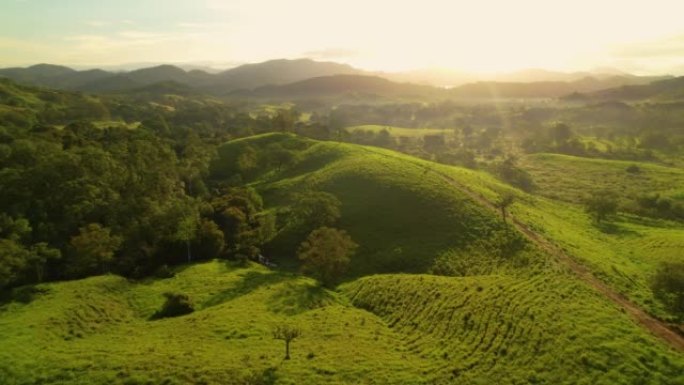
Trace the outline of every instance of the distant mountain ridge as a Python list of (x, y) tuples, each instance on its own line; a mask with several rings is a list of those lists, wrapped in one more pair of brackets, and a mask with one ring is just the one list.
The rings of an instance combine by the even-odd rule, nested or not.
[(342, 74), (360, 74), (365, 72), (348, 65), (330, 62), (319, 62), (308, 59), (289, 60), (279, 59), (255, 64), (247, 64), (215, 74), (196, 69), (188, 71), (174, 65), (162, 65), (125, 72), (112, 72), (101, 70), (91, 70), (77, 71), (67, 67), (48, 64), (40, 64), (24, 68), (10, 68), (0, 69), (0, 77), (6, 77), (21, 83), (55, 88), (93, 92), (106, 92), (127, 90), (144, 87), (155, 83), (171, 81), (189, 86), (205, 92), (219, 95), (238, 89), (251, 89), (267, 85), (274, 85), (290, 83), (314, 77)]
[[(640, 86), (670, 77), (640, 77), (609, 69), (599, 69), (597, 73), (587, 72), (564, 73), (537, 69), (533, 69), (492, 76), (484, 81), (479, 81), (470, 74), (451, 70), (415, 71), (400, 73), (371, 72), (358, 69), (346, 64), (331, 62), (321, 62), (308, 59), (278, 59), (260, 63), (246, 64), (217, 73), (212, 73), (198, 69), (186, 70), (177, 66), (165, 64), (126, 72), (114, 72), (96, 69), (78, 71), (64, 66), (48, 64), (39, 64), (24, 68), (10, 68), (0, 69), (0, 76), (21, 83), (60, 89), (99, 93), (114, 92), (128, 92), (144, 88), (158, 83), (176, 84), (198, 92), (217, 96), (240, 95), (260, 97), (294, 98), (322, 96), (338, 93), (364, 93), (382, 95), (410, 94), (415, 95), (442, 94), (446, 97), (501, 98), (554, 98), (572, 94), (583, 94), (625, 86)], [(448, 87), (449, 92), (440, 92)]]

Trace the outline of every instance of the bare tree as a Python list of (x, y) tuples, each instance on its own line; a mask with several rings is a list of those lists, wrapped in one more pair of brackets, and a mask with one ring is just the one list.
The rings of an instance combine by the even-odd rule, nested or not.
[(504, 193), (499, 199), (496, 203), (496, 205), (501, 211), (502, 218), (504, 222), (506, 222), (507, 216), (507, 210), (509, 206), (513, 204), (515, 200), (515, 196), (513, 194), (509, 193)]
[(279, 325), (274, 328), (272, 332), (274, 339), (283, 340), (285, 343), (285, 360), (290, 360), (290, 342), (302, 335), (301, 334), (301, 329), (295, 326), (289, 325)]

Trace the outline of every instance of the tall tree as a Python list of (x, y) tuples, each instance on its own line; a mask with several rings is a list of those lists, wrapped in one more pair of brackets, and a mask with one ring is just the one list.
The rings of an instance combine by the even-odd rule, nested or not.
[(103, 226), (97, 223), (92, 223), (79, 229), (79, 234), (71, 238), (70, 244), (74, 251), (72, 263), (72, 271), (75, 275), (79, 275), (108, 272), (108, 264), (112, 261), (115, 253), (119, 248), (122, 242), (122, 238), (116, 235), (112, 235), (110, 229)]
[(302, 269), (305, 273), (309, 273), (321, 282), (321, 284), (327, 287), (331, 287), (335, 285), (341, 276), (346, 270), (350, 262), (350, 258), (355, 252), (358, 246), (345, 231), (327, 227), (322, 227), (313, 231), (300, 246), (298, 252), (298, 257), (302, 262)]

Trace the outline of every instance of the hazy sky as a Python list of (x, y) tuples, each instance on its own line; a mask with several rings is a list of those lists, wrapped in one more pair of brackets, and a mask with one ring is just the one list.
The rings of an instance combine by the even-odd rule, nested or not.
[(52, 0), (0, 0), (0, 66), (23, 65), (43, 62), (82, 66), (91, 66), (146, 62), (210, 62), (221, 63), (254, 62), (277, 58), (309, 58), (344, 62), (368, 69), (399, 70), (432, 67), (452, 68), (467, 71), (507, 71), (532, 67), (569, 70), (608, 66), (638, 73), (684, 73), (684, 2), (680, 0), (419, 0)]

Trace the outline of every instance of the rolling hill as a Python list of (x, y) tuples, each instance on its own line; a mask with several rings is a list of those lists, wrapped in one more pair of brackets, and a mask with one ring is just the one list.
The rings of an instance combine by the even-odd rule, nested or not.
[[(437, 175), (426, 172), (426, 163), (411, 164), (404, 161), (412, 158), (376, 148), (330, 142), (319, 142), (286, 134), (267, 134), (228, 142), (219, 148), (218, 157), (212, 164), (211, 173), (213, 179), (239, 178), (263, 194), (264, 201), (286, 221), (293, 194), (309, 190), (329, 192), (341, 201), (341, 218), (337, 226), (347, 231), (361, 247), (351, 266), (351, 276), (384, 272), (425, 272), (431, 267), (436, 257), (449, 251), (468, 248), (481, 249), (482, 244), (499, 242), (507, 227), (495, 213), (490, 212), (456, 190)], [(283, 227), (268, 249), (278, 253), (274, 258), (279, 263), (292, 261), (297, 247), (307, 233), (305, 229)], [(267, 154), (276, 147), (285, 147), (297, 153), (297, 164), (274, 173)], [(512, 266), (526, 261), (529, 256), (523, 250), (506, 260), (482, 261), (486, 265)], [(254, 167), (244, 170), (245, 157), (252, 157)]]
[(288, 100), (351, 96), (361, 98), (388, 97), (403, 98), (427, 97), (441, 94), (441, 90), (433, 87), (406, 83), (396, 83), (380, 77), (361, 75), (332, 75), (312, 78), (293, 83), (282, 85), (276, 85), (260, 87), (250, 92), (236, 92), (231, 96), (238, 97), (254, 97), (272, 99), (284, 99)]
[(684, 99), (684, 77), (676, 77), (676, 78), (661, 80), (653, 82), (649, 84), (635, 85), (627, 85), (594, 92), (583, 96), (589, 100), (618, 100), (629, 101), (644, 100), (667, 101)]
[[(620, 239), (593, 229), (577, 206), (519, 192), (481, 172), (432, 163), (383, 149), (333, 142), (320, 142), (280, 132), (229, 141), (221, 146), (209, 170), (214, 181), (248, 186), (260, 192), (268, 210), (278, 216), (278, 232), (264, 251), (280, 266), (276, 269), (249, 263), (243, 266), (218, 260), (176, 267), (171, 277), (134, 281), (111, 275), (18, 288), (4, 296), (0, 305), (0, 382), (11, 384), (320, 384), (453, 384), (678, 384), (684, 381), (684, 357), (653, 336), (625, 311), (556, 255), (519, 237), (520, 224), (505, 223), (490, 205), (506, 191), (518, 197), (511, 211), (515, 218), (557, 244), (618, 289), (631, 280), (638, 291), (624, 291), (631, 297), (643, 291), (647, 273), (638, 273), (645, 262), (636, 260), (651, 252), (638, 236), (630, 240), (636, 255), (605, 252)], [(294, 193), (312, 190), (328, 192), (340, 199), (342, 216), (334, 226), (346, 230), (360, 246), (344, 283), (332, 292), (293, 272), (296, 246), (307, 229), (289, 226)], [(195, 312), (180, 317), (154, 319), (166, 292), (185, 293), (195, 305)], [(283, 360), (283, 343), (272, 338), (272, 327), (284, 324), (297, 325), (303, 334), (292, 343), (292, 360)], [(450, 276), (399, 273), (433, 273), (439, 260), (468, 267)], [(269, 156), (280, 148), (293, 152), (293, 158), (284, 164)], [(502, 249), (523, 244), (515, 253), (501, 253)], [(610, 265), (623, 264), (617, 272)], [(657, 258), (672, 258), (665, 252)]]

